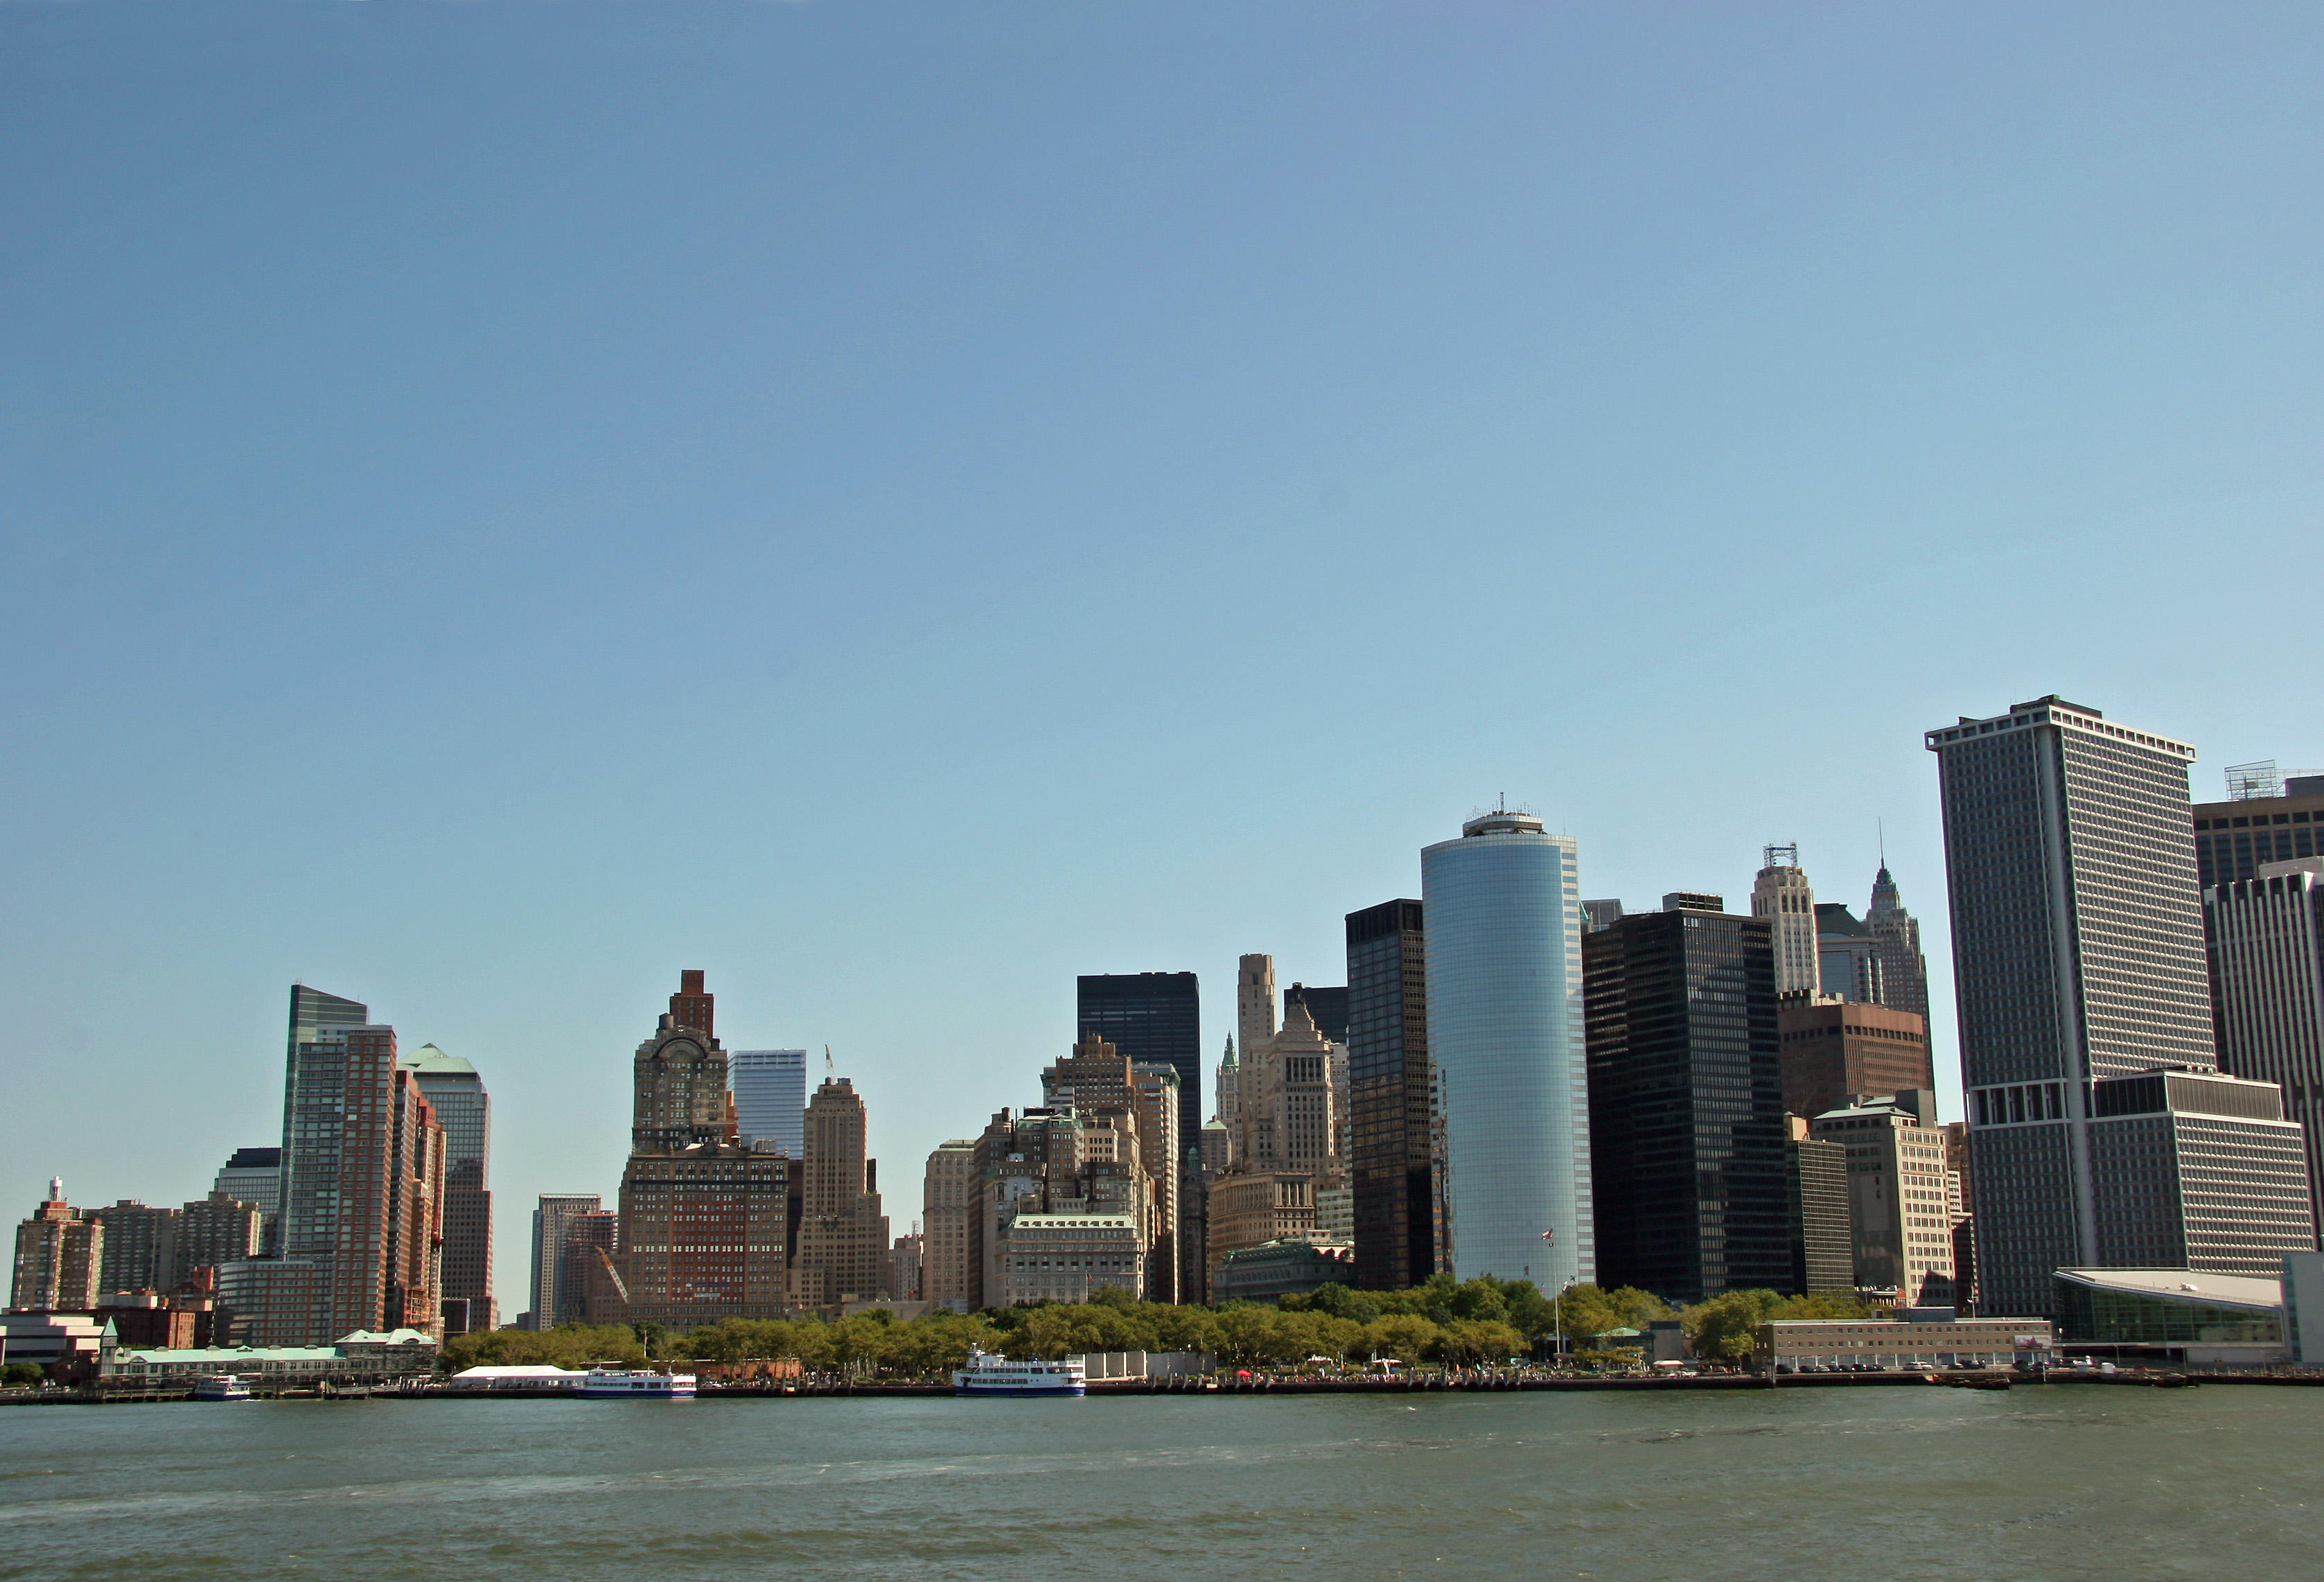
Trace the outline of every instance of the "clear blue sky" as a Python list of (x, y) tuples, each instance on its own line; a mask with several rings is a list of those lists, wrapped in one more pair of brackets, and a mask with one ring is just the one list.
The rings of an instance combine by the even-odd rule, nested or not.
[(1038, 1095), (1037, 1071), (1071, 1040), (1076, 972), (1196, 969), (1213, 1051), (1231, 1027), (1234, 957), (1268, 949), (1284, 980), (1342, 981), (1342, 914), (1417, 888), (1416, 850), (1504, 791), (1579, 837), (1584, 892), (1646, 905), (1674, 887), (1745, 894), (1763, 842), (1796, 839), (1821, 894), (1862, 906), (1884, 819), (1891, 865), (1932, 932), (1945, 1064), (1953, 1051), (1930, 726), (2052, 690), (2200, 745), (2199, 791), (2236, 759), (2324, 760), (2316, 682), (2324, 18), (2313, 6), (661, 4), (0, 5), (0, 1193), (13, 1219), (59, 1171), (78, 1201), (196, 1197), (231, 1147), (276, 1140), (286, 986), (302, 977), (479, 1065), (495, 1096), (503, 1310), (517, 1311), (531, 1195), (614, 1188), (627, 1139), (626, 1065), (684, 966), (707, 968), (729, 1045), (831, 1045), (868, 1098), (892, 1217), (909, 1225), (926, 1150)]

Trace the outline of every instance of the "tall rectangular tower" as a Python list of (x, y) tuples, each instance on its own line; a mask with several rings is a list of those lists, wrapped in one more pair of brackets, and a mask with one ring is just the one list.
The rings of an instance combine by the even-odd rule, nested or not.
[(730, 1053), (729, 1079), (734, 1101), (740, 1142), (744, 1147), (768, 1141), (793, 1161), (802, 1158), (804, 1144), (804, 1112), (807, 1101), (807, 1050), (738, 1050)]
[(2250, 878), (2223, 881), (2205, 890), (2205, 912), (2221, 1066), (2236, 1077), (2273, 1083), (2284, 1094), (2292, 1116), (2301, 1124), (2313, 1217), (2324, 1227), (2324, 856), (2261, 864)]
[(1698, 1302), (1729, 1290), (1788, 1287), (1793, 1269), (1775, 985), (1777, 921), (1769, 916), (1742, 917), (1690, 907), (1626, 916), (1583, 939), (1598, 1271), (1603, 1284), (1639, 1286), (1674, 1302)]
[[(2268, 1118), (2264, 1094), (2218, 1076), (2187, 780), (2193, 748), (2052, 695), (1925, 733), (1939, 764), (1971, 1169), (1977, 1185), (1979, 1308), (1993, 1314), (2054, 1314), (2053, 1270), (2070, 1266), (2155, 1266), (2158, 1258), (2213, 1273), (2263, 1273), (2272, 1252), (2309, 1245), (2305, 1171), (2292, 1143), (2301, 1210), (2296, 1240), (2282, 1211), (2282, 1109)], [(2209, 1077), (2209, 1081), (2138, 1081), (2164, 1070)]]
[(579, 1272), (568, 1271), (562, 1261), (567, 1226), (579, 1215), (601, 1211), (601, 1197), (596, 1194), (541, 1194), (532, 1217), (532, 1253), (530, 1326), (542, 1332), (553, 1328), (558, 1322), (577, 1317), (581, 1287)]
[(1351, 1079), (1350, 1153), (1357, 1281), (1366, 1289), (1394, 1290), (1425, 1282), (1439, 1265), (1434, 1216), (1432, 1084), (1427, 1041), (1424, 908), (1419, 901), (1401, 898), (1346, 915), (1348, 1040)]
[(497, 1307), (493, 1291), (493, 1207), (489, 1180), (490, 1098), (472, 1062), (447, 1055), (431, 1042), (403, 1059), (404, 1068), (410, 1071), (445, 1131), (446, 1163), (443, 1207), (442, 1298), (467, 1302), (467, 1327), (477, 1329), (497, 1328)]

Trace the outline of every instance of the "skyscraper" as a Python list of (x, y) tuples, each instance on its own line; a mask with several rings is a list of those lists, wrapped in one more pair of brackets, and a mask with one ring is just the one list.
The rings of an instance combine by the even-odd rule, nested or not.
[(402, 1065), (412, 1073), (445, 1132), (446, 1166), (443, 1207), (442, 1300), (466, 1302), (466, 1326), (475, 1330), (497, 1328), (497, 1307), (493, 1292), (493, 1210), (489, 1181), (490, 1098), (472, 1063), (448, 1055), (430, 1042), (403, 1059)]
[(1125, 975), (1082, 975), (1077, 980), (1077, 1032), (1096, 1032), (1135, 1063), (1167, 1063), (1179, 1072), (1179, 1136), (1191, 1138), (1200, 1133), (1203, 1075), (1200, 1050), (1200, 1000), (1197, 975), (1192, 972), (1152, 972)]
[(113, 1205), (91, 1211), (104, 1231), (99, 1282), (99, 1297), (108, 1300), (119, 1292), (166, 1292), (171, 1290), (176, 1260), (175, 1248), (180, 1209), (152, 1207), (124, 1198)]
[(601, 1199), (598, 1194), (542, 1194), (532, 1217), (530, 1324), (535, 1330), (547, 1330), (578, 1317), (580, 1284), (577, 1272), (568, 1271), (562, 1261), (567, 1223), (578, 1214), (600, 1212)]
[(1751, 905), (1752, 915), (1769, 921), (1773, 942), (1777, 994), (1817, 990), (1821, 985), (1816, 906), (1812, 887), (1799, 864), (1797, 845), (1769, 845), (1764, 848), (1763, 865), (1756, 876)]
[(1731, 1289), (1785, 1288), (1794, 1273), (1775, 985), (1775, 919), (1689, 909), (1628, 915), (1584, 939), (1590, 1127), (1593, 1160), (1597, 1272), (1601, 1283), (1649, 1289), (1673, 1302), (1697, 1302)]
[(790, 1159), (800, 1159), (804, 1146), (804, 1111), (807, 1101), (807, 1051), (803, 1050), (737, 1050), (731, 1052), (729, 1070), (740, 1141), (746, 1147), (762, 1141), (770, 1142)]
[(2311, 1215), (2324, 1228), (2324, 856), (2257, 865), (2253, 877), (2220, 882), (2204, 892), (2206, 929), (2220, 1065), (2235, 1077), (2273, 1083), (2284, 1094), (2292, 1117), (2301, 1122), (2310, 1180)]
[[(619, 1298), (629, 1322), (650, 1321), (679, 1330), (737, 1318), (775, 1318), (788, 1309), (790, 1162), (770, 1144), (756, 1149), (738, 1143), (725, 1052), (715, 1035), (715, 1001), (699, 969), (685, 969), (653, 1035), (640, 1045), (634, 1057), (632, 1144), (621, 1183)], [(888, 1244), (883, 1223), (878, 1250), (883, 1266)]]
[(1999, 1315), (2058, 1312), (2052, 1272), (2063, 1267), (2166, 1267), (2271, 1278), (2283, 1253), (2313, 1244), (2299, 1128), (2283, 1119), (2276, 1088), (2218, 1075), (2186, 780), (2192, 748), (2051, 696), (1926, 733), (1926, 746), (1938, 756), (1976, 1212), (1980, 1311)]
[(1879, 963), (1880, 1003), (1893, 1009), (1927, 1019), (1928, 1013), (1927, 970), (1917, 921), (1903, 905), (1899, 891), (1885, 862), (1877, 871), (1863, 926), (1875, 940), (1874, 952)]
[(1356, 1277), (1365, 1289), (1393, 1290), (1423, 1283), (1439, 1266), (1434, 1235), (1432, 1088), (1427, 1041), (1424, 909), (1419, 900), (1394, 900), (1346, 915), (1351, 1113), (1349, 1131)]
[(72, 1208), (65, 1200), (60, 1180), (52, 1177), (47, 1196), (32, 1215), (19, 1224), (15, 1235), (10, 1308), (28, 1311), (86, 1311), (97, 1305), (100, 1293), (103, 1229), (91, 1214)]
[(270, 1257), (229, 1263), (218, 1270), (218, 1302), (233, 1341), (257, 1346), (321, 1346), (354, 1330), (408, 1327), (440, 1335), (440, 1244), (446, 1153), (445, 1133), (413, 1075), (400, 1065), (393, 1027), (371, 1022), (362, 1004), (295, 985), (291, 995), (280, 1216)]
[(1277, 1029), (1276, 981), (1273, 958), (1263, 953), (1244, 954), (1239, 960), (1237, 980), (1237, 1046), (1244, 1060), (1267, 1046)]
[(235, 1201), (250, 1204), (271, 1220), (280, 1207), (281, 1148), (275, 1146), (237, 1148), (216, 1175), (211, 1190), (226, 1192)]
[(1422, 851), (1426, 1036), (1442, 1095), (1451, 1272), (1460, 1277), (1528, 1278), (1546, 1291), (1595, 1277), (1581, 963), (1582, 919), (1574, 840), (1547, 833), (1540, 819), (1520, 812), (1496, 811), (1466, 821), (1461, 837), (1429, 846)]
[(816, 1092), (805, 1115), (803, 1208), (793, 1277), (798, 1301), (826, 1309), (849, 1300), (890, 1297), (890, 1222), (882, 1213), (876, 1179), (876, 1163), (866, 1157), (866, 1107), (849, 1079), (827, 1078)]
[(963, 1312), (982, 1304), (982, 1240), (979, 1235), (974, 1140), (958, 1139), (945, 1142), (929, 1155), (924, 1176), (924, 1238), (923, 1286), (925, 1300), (937, 1307)]

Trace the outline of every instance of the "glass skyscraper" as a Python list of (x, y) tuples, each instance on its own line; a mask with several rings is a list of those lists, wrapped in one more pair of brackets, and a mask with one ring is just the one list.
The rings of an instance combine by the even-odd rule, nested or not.
[(1439, 1081), (1443, 1124), (1450, 1266), (1454, 1275), (1528, 1279), (1545, 1291), (1595, 1278), (1581, 952), (1582, 921), (1575, 843), (1526, 813), (1499, 811), (1468, 820), (1460, 838), (1432, 845), (1422, 851), (1426, 1037)]
[(1346, 915), (1348, 1038), (1352, 1111), (1347, 1166), (1351, 1179), (1356, 1280), (1359, 1287), (1391, 1291), (1425, 1282), (1435, 1271), (1434, 1149), (1434, 1083), (1427, 1053), (1423, 906), (1417, 900), (1399, 899)]
[(788, 1157), (796, 1160), (802, 1158), (807, 1094), (807, 1051), (803, 1050), (737, 1050), (729, 1055), (729, 1084), (736, 1106), (739, 1140), (745, 1147), (763, 1140), (774, 1142)]

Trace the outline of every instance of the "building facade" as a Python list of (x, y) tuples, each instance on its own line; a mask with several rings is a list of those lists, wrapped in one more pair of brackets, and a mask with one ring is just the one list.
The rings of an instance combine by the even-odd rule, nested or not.
[[(2182, 1244), (2191, 1259), (2225, 1252), (2234, 1274), (2274, 1237), (2273, 1254), (2312, 1244), (2296, 1127), (2256, 1115), (2204, 1112), (2262, 1107), (2243, 1095), (2184, 1087), (2105, 1094), (2109, 1084), (2171, 1069), (2198, 1076), (2217, 1067), (2187, 780), (2193, 748), (2051, 696), (1926, 733), (1926, 746), (1938, 757), (1977, 1224), (1980, 1308), (1990, 1312), (2047, 1313), (2055, 1300), (2052, 1270), (2113, 1265), (2135, 1244), (2139, 1263)], [(2197, 1225), (2241, 1224), (2255, 1237), (2218, 1239)], [(2281, 1210), (2288, 1192), (2301, 1205), (2296, 1230)], [(2292, 1157), (2277, 1164), (2289, 1131)]]
[(472, 1062), (448, 1055), (430, 1042), (403, 1059), (445, 1131), (446, 1162), (443, 1207), (442, 1300), (466, 1303), (466, 1328), (485, 1329), (498, 1328), (498, 1312), (493, 1286), (493, 1203), (489, 1180), (491, 1123), (490, 1097)]
[(124, 1199), (91, 1212), (104, 1230), (98, 1291), (106, 1299), (121, 1292), (164, 1292), (172, 1289), (176, 1267), (176, 1242), (181, 1210)]
[(1921, 1016), (1868, 1001), (1849, 1001), (1833, 995), (1785, 995), (1778, 1004), (1777, 1017), (1784, 1109), (1808, 1118), (1841, 1106), (1858, 1095), (1892, 1094), (1903, 1089), (1932, 1090), (1935, 1085), (1925, 1022)]
[(89, 1311), (100, 1300), (104, 1228), (91, 1213), (72, 1208), (64, 1199), (61, 1180), (51, 1178), (48, 1197), (18, 1226), (14, 1244), (10, 1307), (27, 1311)]
[(1347, 1163), (1352, 1201), (1352, 1238), (1356, 1282), (1368, 1290), (1397, 1290), (1425, 1282), (1440, 1266), (1434, 1235), (1433, 1085), (1427, 1042), (1424, 908), (1418, 900), (1398, 899), (1346, 915), (1351, 1109)]
[(1863, 925), (1875, 940), (1875, 954), (1879, 965), (1881, 1003), (1891, 1009), (1922, 1017), (1925, 1025), (1929, 1012), (1926, 961), (1922, 949), (1919, 923), (1902, 904), (1900, 892), (1885, 863), (1877, 870)]
[(240, 1148), (235, 1151), (215, 1178), (211, 1190), (229, 1194), (235, 1200), (256, 1207), (270, 1224), (280, 1207), (281, 1149), (278, 1146)]
[(1769, 922), (1773, 945), (1777, 994), (1814, 991), (1821, 987), (1815, 900), (1812, 885), (1799, 865), (1796, 845), (1769, 845), (1764, 848), (1763, 865), (1755, 877), (1750, 913)]
[(1843, 1107), (1812, 1117), (1811, 1138), (1841, 1146), (1846, 1151), (1854, 1284), (1863, 1293), (1891, 1293), (1903, 1307), (1956, 1306), (1952, 1236), (1959, 1191), (1948, 1168), (1944, 1135), (1934, 1124), (1933, 1095), (1923, 1091)]
[(291, 990), (280, 1210), (268, 1256), (221, 1266), (217, 1275), (219, 1309), (227, 1337), (236, 1345), (315, 1346), (354, 1330), (410, 1328), (440, 1338), (442, 1220), (447, 1154), (445, 1132), (411, 1072), (402, 1069), (392, 1026), (371, 1022), (364, 1004), (299, 985)]
[(738, 1125), (738, 1141), (746, 1147), (770, 1142), (793, 1161), (802, 1158), (804, 1148), (804, 1112), (807, 1098), (806, 1050), (752, 1050), (731, 1051), (729, 1069)]
[(1823, 902), (1816, 905), (1819, 989), (1821, 993), (1854, 1002), (1882, 1003), (1886, 993), (1885, 961), (1880, 940), (1843, 903)]
[(1314, 1241), (1317, 1235), (1315, 1177), (1305, 1172), (1236, 1172), (1212, 1181), (1207, 1197), (1208, 1233), (1204, 1277), (1205, 1300), (1220, 1301), (1219, 1270), (1229, 1257), (1244, 1250), (1283, 1240)]
[(1084, 1302), (1099, 1289), (1111, 1288), (1135, 1295), (1146, 1287), (1145, 1256), (1138, 1226), (1128, 1215), (1027, 1213), (1013, 1216), (1002, 1236), (999, 1257), (1001, 1305), (1011, 1306), (1038, 1301)]
[(890, 1299), (891, 1234), (877, 1187), (876, 1164), (867, 1154), (867, 1109), (848, 1078), (827, 1078), (818, 1087), (805, 1115), (803, 1207), (794, 1265), (794, 1291), (800, 1304), (831, 1311), (848, 1300)]
[[(618, 1302), (586, 1301), (592, 1318), (603, 1322), (615, 1305), (628, 1322), (654, 1322), (679, 1331), (730, 1318), (777, 1318), (792, 1309), (790, 1208), (793, 1162), (772, 1146), (747, 1147), (738, 1143), (725, 1051), (715, 1033), (715, 998), (699, 969), (685, 969), (653, 1035), (640, 1044), (633, 1059), (633, 1135), (620, 1189), (617, 1277), (610, 1281)], [(593, 1293), (602, 1292), (598, 1271), (583, 1264)], [(884, 1272), (887, 1235), (881, 1225), (877, 1260)], [(573, 1259), (560, 1247), (567, 1277)]]
[(982, 1247), (979, 1235), (975, 1140), (957, 1139), (944, 1143), (929, 1155), (924, 1174), (923, 1209), (923, 1300), (940, 1309), (964, 1312), (983, 1306), (981, 1277)]
[(2219, 882), (2204, 892), (2204, 919), (2218, 1053), (2221, 1068), (2236, 1077), (2273, 1083), (2284, 1096), (2289, 1117), (2301, 1124), (2313, 1218), (2324, 1228), (2324, 856), (2260, 864), (2250, 877)]
[(1495, 812), (1467, 820), (1461, 837), (1423, 848), (1423, 900), (1427, 932), (1425, 974), (1428, 1050), (1440, 1088), (1448, 1264), (1454, 1275), (1528, 1279), (1546, 1291), (1596, 1277), (1582, 979), (1582, 919), (1574, 842), (1527, 813)]
[(1193, 1137), (1201, 1127), (1200, 1099), (1203, 1087), (1199, 983), (1194, 972), (1152, 972), (1124, 975), (1084, 975), (1077, 979), (1077, 1030), (1083, 1033), (1096, 1032), (1134, 1062), (1168, 1064), (1180, 1077), (1179, 1136)]
[(2203, 887), (2253, 879), (2262, 865), (2324, 856), (2324, 777), (2308, 776), (2271, 782), (2231, 782), (2230, 791), (2245, 793), (2227, 800), (2190, 806), (2199, 881)]
[(601, 1211), (601, 1198), (596, 1194), (541, 1194), (531, 1221), (530, 1321), (533, 1329), (547, 1331), (561, 1322), (579, 1321), (582, 1288), (579, 1271), (569, 1270), (563, 1259), (566, 1226), (574, 1216)]
[(1685, 909), (1626, 916), (1583, 939), (1598, 1279), (1605, 1285), (1646, 1288), (1673, 1302), (1692, 1303), (1736, 1289), (1785, 1287), (1793, 1275), (1790, 1199), (1775, 1009), (1774, 928), (1771, 920)]
[(1855, 1285), (1848, 1151), (1840, 1143), (1812, 1138), (1805, 1117), (1787, 1115), (1788, 1139), (1785, 1147), (1793, 1271), (1788, 1291), (1798, 1295), (1851, 1292)]

